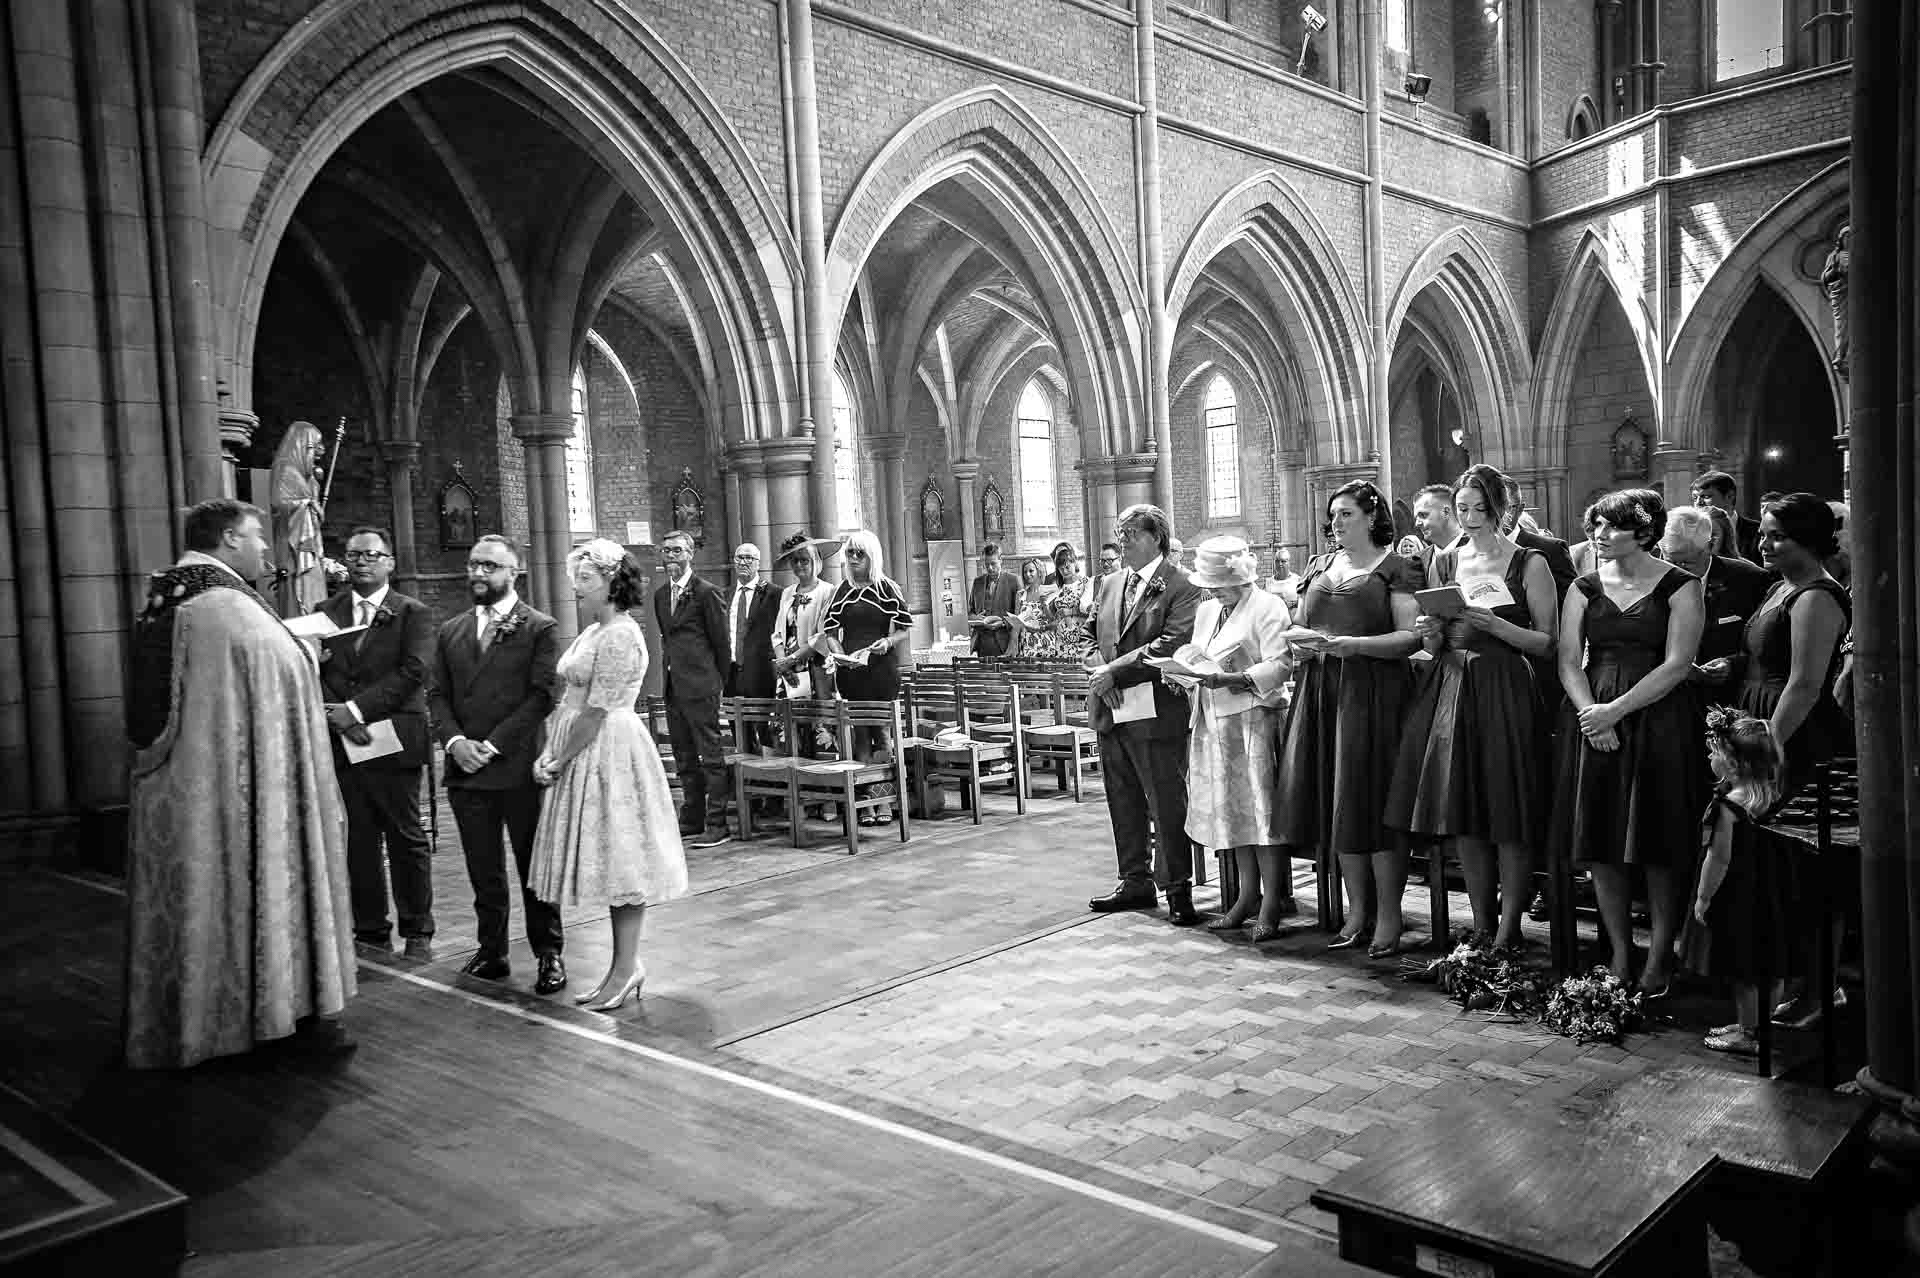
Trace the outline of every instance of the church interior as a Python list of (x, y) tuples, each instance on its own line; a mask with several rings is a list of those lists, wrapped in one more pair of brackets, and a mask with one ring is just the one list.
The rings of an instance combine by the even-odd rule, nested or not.
[[(18, 0), (0, 9), (0, 917), (0, 1270), (135, 1273), (1160, 1274), (1920, 1273), (1920, 879), (1911, 829), (1920, 816), (1920, 670), (1913, 392), (1920, 15), (1892, 0), (404, 0)], [(1817, 1030), (1782, 1034), (1770, 1077), (1698, 1046), (1714, 998), (1691, 993), (1619, 1043), (1584, 1042), (1461, 1009), (1403, 964), (1325, 953), (1312, 859), (1291, 862), (1304, 916), (1258, 949), (1080, 906), (1113, 862), (1101, 781), (1037, 770), (1022, 809), (980, 791), (843, 846), (826, 825), (687, 853), (693, 894), (649, 913), (641, 1011), (605, 1016), (535, 995), (529, 961), (497, 987), (459, 974), (475, 943), (447, 795), (428, 787), (442, 928), (428, 959), (361, 947), (351, 1060), (245, 1059), (156, 1076), (115, 1069), (128, 817), (127, 668), (148, 576), (181, 553), (180, 511), (221, 495), (270, 506), (276, 452), (297, 422), (320, 428), (326, 556), (363, 524), (390, 529), (395, 587), (445, 617), (467, 606), (469, 547), (495, 531), (527, 548), (520, 594), (576, 634), (567, 551), (596, 536), (634, 550), (654, 589), (668, 532), (694, 539), (694, 571), (721, 579), (741, 542), (774, 559), (790, 536), (875, 533), (923, 651), (965, 630), (952, 604), (993, 542), (1013, 567), (1068, 542), (1089, 566), (1127, 507), (1157, 504), (1182, 540), (1238, 536), (1265, 563), (1321, 553), (1328, 496), (1355, 479), (1378, 484), (1407, 535), (1416, 491), (1485, 461), (1511, 476), (1539, 529), (1577, 543), (1590, 502), (1631, 487), (1683, 504), (1703, 471), (1731, 474), (1749, 516), (1762, 492), (1802, 490), (1849, 505), (1859, 761), (1820, 827), (1822, 860), (1859, 891), (1836, 928), (1842, 998)], [(1467, 907), (1438, 867), (1407, 891), (1408, 926), (1442, 940)], [(1196, 896), (1214, 907), (1232, 866), (1211, 857)], [(1495, 1189), (1533, 1182), (1523, 1222)]]

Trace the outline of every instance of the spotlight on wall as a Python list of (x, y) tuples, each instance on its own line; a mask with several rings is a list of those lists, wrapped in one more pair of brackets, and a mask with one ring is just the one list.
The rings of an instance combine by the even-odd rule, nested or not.
[(1327, 19), (1313, 4), (1307, 4), (1300, 10), (1300, 18), (1302, 26), (1302, 43), (1298, 61), (1296, 65), (1296, 74), (1304, 74), (1306, 62), (1314, 35), (1324, 29), (1329, 24)]
[(1763, 451), (1763, 459), (1770, 463), (1778, 463), (1784, 458), (1785, 452), (1784, 448), (1777, 444), (1767, 446)]
[(1403, 88), (1406, 95), (1413, 103), (1420, 104), (1425, 102), (1430, 92), (1432, 76), (1409, 71), (1404, 77)]

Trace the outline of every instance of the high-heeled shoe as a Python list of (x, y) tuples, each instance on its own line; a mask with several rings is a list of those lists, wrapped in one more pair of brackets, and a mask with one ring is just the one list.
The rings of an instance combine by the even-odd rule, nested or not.
[(1364, 944), (1366, 939), (1366, 933), (1362, 931), (1357, 931), (1351, 935), (1342, 933), (1324, 947), (1329, 951), (1335, 951), (1348, 949)]
[(600, 999), (608, 981), (604, 980), (587, 992), (575, 996), (572, 1000), (575, 1005), (585, 1005)]
[(1276, 925), (1263, 922), (1255, 922), (1248, 934), (1248, 938), (1251, 943), (1258, 945), (1280, 940), (1284, 935), (1283, 930)]
[(1400, 939), (1384, 944), (1369, 944), (1366, 955), (1371, 959), (1378, 959), (1388, 957), (1399, 953), (1402, 947)]
[(646, 975), (644, 967), (638, 967), (635, 972), (612, 998), (590, 1006), (588, 1010), (599, 1012), (611, 1012), (619, 1009), (630, 996), (638, 995)]
[(1238, 931), (1248, 925), (1248, 919), (1233, 921), (1226, 915), (1209, 922), (1205, 926), (1207, 931), (1219, 933), (1223, 932)]

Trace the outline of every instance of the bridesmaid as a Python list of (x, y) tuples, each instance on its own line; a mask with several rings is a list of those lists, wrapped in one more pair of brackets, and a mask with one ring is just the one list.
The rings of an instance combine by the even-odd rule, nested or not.
[[(1552, 577), (1543, 554), (1518, 545), (1500, 531), (1508, 507), (1503, 475), (1483, 463), (1460, 475), (1451, 501), (1466, 542), (1434, 553), (1432, 585), (1458, 583), (1469, 595), (1486, 590), (1501, 599), (1493, 608), (1470, 606), (1456, 619), (1419, 616), (1415, 629), (1438, 658), (1434, 675), (1422, 682), (1409, 716), (1387, 805), (1386, 825), (1421, 836), (1453, 839), (1466, 877), (1476, 933), (1491, 934), (1496, 949), (1519, 945), (1521, 914), (1530, 900), (1531, 854), (1544, 820), (1539, 724), (1543, 711), (1529, 658), (1545, 657), (1554, 644), (1555, 601)], [(1495, 848), (1498, 868), (1496, 918)]]
[(1414, 632), (1423, 577), (1419, 565), (1389, 551), (1395, 531), (1389, 502), (1371, 482), (1355, 481), (1340, 488), (1328, 499), (1326, 534), (1338, 548), (1311, 561), (1301, 583), (1298, 624), (1287, 636), (1303, 661), (1281, 751), (1274, 823), (1275, 842), (1337, 854), (1351, 909), (1347, 926), (1328, 948), (1344, 949), (1366, 942), (1366, 902), (1374, 900), (1374, 928), (1368, 956), (1385, 957), (1399, 950), (1408, 854), (1406, 840), (1382, 824), (1411, 685), (1407, 658), (1420, 643)]
[(1665, 531), (1665, 502), (1653, 489), (1631, 489), (1608, 494), (1588, 508), (1584, 518), (1600, 564), (1568, 589), (1560, 624), (1558, 670), (1569, 700), (1562, 713), (1553, 847), (1557, 855), (1590, 867), (1612, 951), (1609, 968), (1623, 982), (1629, 979), (1632, 953), (1630, 867), (1645, 869), (1652, 926), (1650, 952), (1639, 983), (1642, 991), (1661, 997), (1669, 984), (1679, 917), (1678, 888), (1689, 872), (1697, 819), (1711, 789), (1690, 689), (1684, 683), (1699, 645), (1705, 613), (1700, 580), (1648, 553)]

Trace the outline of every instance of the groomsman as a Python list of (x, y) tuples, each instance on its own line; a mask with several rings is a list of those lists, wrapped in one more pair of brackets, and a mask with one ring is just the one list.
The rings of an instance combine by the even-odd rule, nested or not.
[(664, 656), (664, 687), (672, 749), (684, 792), (679, 828), (687, 847), (706, 848), (729, 842), (724, 805), (728, 786), (719, 728), (720, 701), (732, 663), (725, 596), (714, 584), (692, 572), (693, 538), (677, 529), (662, 539), (660, 551), (668, 580), (656, 590), (654, 603)]
[(526, 889), (541, 795), (532, 778), (532, 764), (541, 747), (541, 730), (551, 706), (558, 654), (554, 619), (525, 605), (513, 587), (523, 562), (518, 544), (504, 535), (481, 536), (470, 551), (467, 567), (473, 608), (451, 617), (438, 631), (431, 705), (435, 729), (446, 752), (447, 795), (460, 833), (475, 898), (480, 947), (462, 971), (480, 979), (501, 980), (511, 974), (507, 954), (510, 905), (502, 830), (510, 841), (520, 883), (528, 941), (538, 960), (536, 993), (551, 994), (567, 985), (561, 920), (557, 906), (539, 900)]
[[(426, 679), (434, 653), (435, 628), (426, 605), (389, 587), (395, 561), (391, 541), (383, 529), (363, 525), (350, 533), (344, 554), (350, 585), (315, 608), (339, 627), (353, 631), (322, 643), (320, 675), (334, 747), (335, 768), (347, 816), (347, 852), (355, 940), (384, 948), (389, 945), (388, 879), (407, 955), (428, 958), (433, 933), (431, 849), (419, 815), (422, 771), (427, 762)], [(389, 723), (399, 744), (398, 752), (354, 763), (344, 747), (371, 743), (368, 724)]]
[[(732, 563), (732, 583), (727, 598), (727, 621), (731, 659), (726, 684), (727, 696), (770, 698), (775, 694), (773, 627), (780, 606), (781, 590), (760, 576), (761, 552), (753, 543), (742, 543), (734, 552)], [(749, 738), (749, 746), (759, 744), (760, 738)]]

